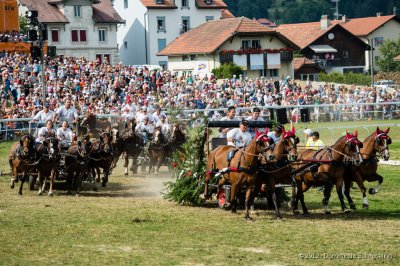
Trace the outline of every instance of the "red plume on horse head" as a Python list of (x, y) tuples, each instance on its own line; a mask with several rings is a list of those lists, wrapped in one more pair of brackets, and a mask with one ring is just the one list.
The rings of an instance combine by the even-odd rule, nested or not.
[(357, 139), (358, 135), (358, 131), (356, 129), (354, 132), (354, 137), (356, 137)]

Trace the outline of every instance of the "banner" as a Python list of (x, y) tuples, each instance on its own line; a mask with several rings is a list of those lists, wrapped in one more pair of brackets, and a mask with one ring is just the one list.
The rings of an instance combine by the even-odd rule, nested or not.
[(204, 62), (199, 62), (198, 67), (198, 72), (201, 73), (207, 73), (208, 69), (207, 71), (207, 64)]
[(263, 70), (264, 68), (264, 55), (263, 53), (261, 54), (250, 54), (250, 69), (253, 70)]
[(16, 0), (0, 0), (0, 31), (2, 32), (6, 32), (19, 31), (19, 27), (18, 6), (18, 1)]
[(267, 69), (280, 69), (281, 67), (281, 58), (280, 53), (268, 53), (267, 56)]
[(247, 55), (238, 55), (234, 54), (233, 57), (233, 62), (237, 65), (241, 67), (242, 67), (243, 70), (247, 70)]
[[(5, 53), (10, 53), (17, 52), (21, 54), (30, 54), (31, 52), (30, 47), (31, 49), (31, 43), (19, 42), (11, 43), (13, 42), (6, 43), (0, 42), (0, 52), (3, 51), (7, 52)], [(44, 53), (47, 54), (47, 42), (45, 42), (44, 45)]]

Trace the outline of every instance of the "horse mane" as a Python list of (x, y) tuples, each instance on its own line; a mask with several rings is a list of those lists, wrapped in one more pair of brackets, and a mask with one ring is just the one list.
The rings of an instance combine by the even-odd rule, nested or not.
[(343, 136), (339, 138), (335, 143), (335, 144), (332, 145), (332, 147), (340, 144), (340, 142), (342, 142), (345, 138), (347, 136)]

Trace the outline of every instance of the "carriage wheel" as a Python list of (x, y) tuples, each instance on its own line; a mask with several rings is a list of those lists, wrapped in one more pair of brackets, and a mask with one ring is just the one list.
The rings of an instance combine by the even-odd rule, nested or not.
[(29, 187), (31, 191), (35, 190), (35, 186), (37, 177), (33, 175), (29, 175)]
[(217, 199), (218, 201), (218, 206), (223, 209), (225, 208), (226, 202), (226, 196), (224, 188), (223, 190), (222, 188), (219, 192)]

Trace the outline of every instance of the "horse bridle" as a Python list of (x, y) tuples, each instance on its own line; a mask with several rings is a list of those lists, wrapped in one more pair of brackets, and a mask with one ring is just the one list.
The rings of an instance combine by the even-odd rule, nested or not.
[[(383, 154), (386, 149), (389, 153), (388, 141), (389, 137), (388, 135), (384, 133), (380, 133), (375, 136), (374, 142), (377, 146), (377, 149), (380, 157), (383, 157)], [(380, 140), (381, 141), (385, 144), (383, 146), (384, 146), (382, 150), (381, 147), (382, 145), (379, 145)], [(380, 138), (383, 137), (385, 138)]]
[[(349, 153), (348, 157), (351, 158), (347, 161), (352, 161), (350, 162), (354, 165), (358, 165), (356, 156), (357, 158), (357, 155), (360, 161), (358, 162), (362, 164), (363, 160), (360, 149), (359, 144), (356, 143), (362, 143), (356, 138), (358, 137), (352, 137), (348, 139), (347, 138), (346, 143), (345, 143), (349, 151)], [(355, 145), (357, 151), (355, 152), (352, 151), (351, 146), (351, 145)]]

